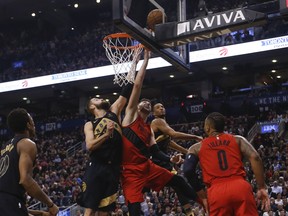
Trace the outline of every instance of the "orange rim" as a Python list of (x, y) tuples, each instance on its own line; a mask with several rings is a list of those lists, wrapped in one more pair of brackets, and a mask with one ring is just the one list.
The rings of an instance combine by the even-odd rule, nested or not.
[[(114, 33), (109, 35), (108, 35), (103, 38), (103, 42), (106, 41), (104, 42), (108, 41), (108, 38), (114, 38), (112, 39), (121, 38), (128, 38), (133, 39), (129, 34), (125, 33)], [(144, 47), (141, 43), (137, 44), (138, 45), (124, 47), (120, 46), (112, 46), (107, 43), (106, 43), (108, 46), (114, 49), (130, 49), (140, 48), (144, 48)]]

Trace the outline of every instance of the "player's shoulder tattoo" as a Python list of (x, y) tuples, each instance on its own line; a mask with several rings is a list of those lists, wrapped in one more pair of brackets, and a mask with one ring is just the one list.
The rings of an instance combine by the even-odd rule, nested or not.
[(189, 148), (189, 153), (191, 153), (197, 155), (198, 155), (199, 152), (201, 148), (201, 142), (199, 142), (193, 145)]

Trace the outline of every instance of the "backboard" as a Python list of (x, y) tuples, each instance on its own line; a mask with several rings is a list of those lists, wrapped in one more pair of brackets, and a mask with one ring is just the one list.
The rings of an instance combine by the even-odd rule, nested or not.
[(184, 45), (176, 47), (168, 48), (164, 47), (155, 40), (155, 35), (146, 29), (146, 22), (148, 13), (152, 10), (157, 8), (163, 10), (167, 16), (168, 21), (175, 21), (186, 20), (186, 0), (171, 1), (157, 0), (157, 2), (154, 0), (113, 0), (113, 21), (116, 26), (122, 31), (127, 33), (140, 42), (146, 47), (173, 65), (174, 65), (177, 70), (181, 71), (190, 72), (189, 54), (188, 45)]
[[(192, 70), (189, 59), (189, 43), (231, 33), (235, 31), (245, 29), (251, 27), (264, 25), (267, 21), (267, 15), (261, 11), (254, 10), (248, 7), (242, 7), (216, 13), (209, 13), (205, 7), (205, 0), (197, 0), (193, 1), (183, 0), (174, 1), (160, 0), (113, 0), (113, 20), (115, 25), (122, 31), (127, 33), (140, 42), (146, 47), (176, 67), (180, 71), (188, 72)], [(164, 11), (167, 16), (167, 21), (156, 25), (154, 34), (150, 32), (145, 28), (148, 13), (157, 8)], [(191, 16), (191, 11), (196, 8), (201, 9), (202, 6), (206, 9), (201, 12), (197, 11)], [(196, 2), (191, 8), (191, 2)]]

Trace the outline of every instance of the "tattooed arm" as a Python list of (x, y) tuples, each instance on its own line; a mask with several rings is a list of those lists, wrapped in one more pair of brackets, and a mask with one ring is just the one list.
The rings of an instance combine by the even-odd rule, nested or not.
[(262, 209), (265, 209), (267, 212), (270, 208), (270, 202), (268, 194), (266, 190), (265, 180), (264, 175), (264, 171), (262, 161), (258, 153), (255, 149), (244, 137), (240, 136), (235, 136), (236, 139), (241, 151), (242, 155), (250, 161), (253, 172), (255, 176), (258, 187), (257, 196), (262, 202)]
[(254, 173), (258, 186), (258, 188), (266, 188), (264, 178), (264, 171), (262, 161), (258, 153), (255, 149), (244, 137), (240, 136), (235, 136), (236, 139), (241, 151), (242, 155), (250, 161), (252, 169)]

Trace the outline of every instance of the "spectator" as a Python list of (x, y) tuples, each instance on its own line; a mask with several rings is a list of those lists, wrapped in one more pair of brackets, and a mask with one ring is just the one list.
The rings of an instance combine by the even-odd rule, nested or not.
[(275, 198), (275, 203), (278, 207), (278, 205), (282, 205), (283, 207), (283, 202), (282, 197), (280, 193), (278, 193), (277, 196), (276, 200)]
[(171, 207), (170, 206), (166, 206), (165, 209), (165, 213), (161, 216), (175, 216), (172, 212)]
[(288, 203), (287, 199), (288, 199), (287, 197), (283, 197), (283, 208), (287, 213), (288, 211)]
[(163, 215), (164, 214), (164, 210), (161, 203), (159, 202), (160, 203), (156, 203), (156, 208), (155, 212), (157, 216), (159, 215)]
[(274, 214), (272, 210), (269, 210), (271, 211), (265, 212), (264, 211), (263, 216), (274, 216)]
[(253, 41), (253, 35), (251, 35), (249, 30), (246, 29), (246, 31), (245, 29), (243, 34), (242, 41), (244, 42), (248, 42)]
[(154, 209), (153, 208), (149, 208), (147, 216), (157, 216)]
[(275, 216), (286, 216), (285, 213), (286, 215), (284, 208), (283, 210), (283, 205), (278, 204), (277, 206), (277, 210), (275, 212)]
[(271, 209), (274, 213), (277, 209), (277, 204), (275, 203), (275, 199), (276, 198), (272, 197), (271, 196), (270, 200)]
[(186, 214), (184, 213), (181, 205), (178, 205), (176, 208), (176, 216), (186, 216)]
[(274, 181), (273, 184), (273, 186), (271, 188), (271, 192), (270, 196), (276, 199), (277, 198), (277, 194), (282, 193), (282, 186), (280, 186), (278, 185), (278, 181)]
[(56, 200), (57, 205), (61, 207), (68, 207), (70, 205), (70, 201), (69, 198), (64, 196), (63, 192), (60, 192), (60, 193)]

